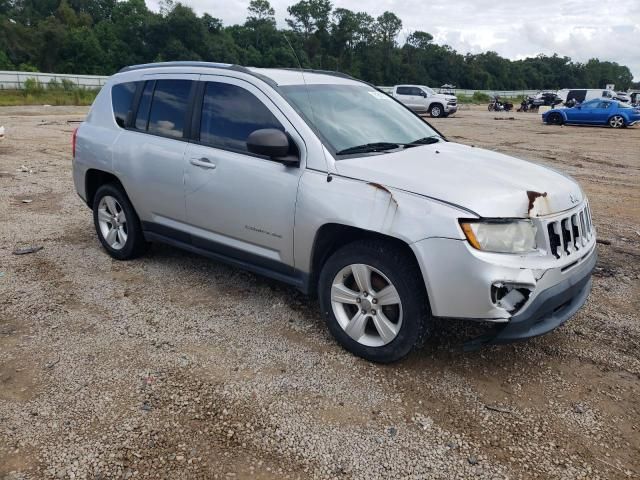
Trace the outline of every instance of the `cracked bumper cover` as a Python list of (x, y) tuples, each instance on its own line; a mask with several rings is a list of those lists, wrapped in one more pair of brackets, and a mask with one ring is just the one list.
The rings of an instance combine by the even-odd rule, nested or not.
[(464, 348), (468, 351), (477, 349), (484, 345), (512, 343), (545, 334), (560, 326), (576, 314), (586, 301), (591, 290), (592, 282), (591, 275), (597, 260), (597, 254), (595, 250), (586, 259), (573, 269), (567, 277), (559, 283), (539, 293), (525, 312), (513, 316), (508, 323), (497, 326), (493, 332), (471, 340), (465, 344)]
[[(541, 335), (553, 330), (573, 316), (585, 302), (591, 289), (591, 273), (595, 265), (597, 257), (594, 238), (586, 248), (583, 256), (558, 260), (546, 256), (532, 257), (486, 253), (475, 250), (467, 242), (452, 239), (432, 238), (412, 244), (422, 270), (429, 298), (432, 313), (435, 317), (494, 322), (495, 326), (490, 333), (467, 343), (466, 349), (477, 348), (485, 344), (507, 343)], [(531, 295), (525, 304), (514, 315), (495, 304), (490, 295), (490, 286), (496, 282), (526, 286), (531, 289)]]

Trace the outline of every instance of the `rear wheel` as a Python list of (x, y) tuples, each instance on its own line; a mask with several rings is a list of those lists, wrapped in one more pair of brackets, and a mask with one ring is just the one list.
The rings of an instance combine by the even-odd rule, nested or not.
[(405, 357), (415, 346), (421, 344), (427, 332), (430, 316), (423, 280), (414, 258), (407, 252), (391, 243), (374, 240), (355, 242), (342, 247), (327, 260), (321, 272), (318, 285), (321, 308), (329, 329), (336, 340), (345, 348), (356, 355), (371, 361), (386, 363)]
[(559, 113), (553, 112), (548, 115), (547, 120), (547, 124), (554, 125), (562, 125), (563, 123), (563, 119), (561, 115)]
[(94, 197), (93, 206), (94, 223), (99, 240), (109, 255), (118, 260), (126, 260), (135, 258), (146, 252), (147, 244), (144, 238), (139, 219), (128, 198), (120, 186), (111, 183), (99, 187)]
[(620, 128), (625, 126), (624, 118), (623, 117), (619, 115), (614, 115), (616, 116), (611, 117), (608, 122), (609, 126), (613, 128)]

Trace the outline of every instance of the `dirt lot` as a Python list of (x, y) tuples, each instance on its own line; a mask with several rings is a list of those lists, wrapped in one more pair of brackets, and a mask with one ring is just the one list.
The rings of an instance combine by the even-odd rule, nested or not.
[[(0, 109), (0, 122), (8, 131), (0, 145), (0, 477), (9, 478), (358, 478), (639, 478), (640, 472), (640, 127), (622, 130), (543, 126), (536, 114), (495, 114), (476, 108), (433, 123), (453, 140), (489, 148), (552, 166), (577, 178), (590, 198), (601, 242), (593, 292), (585, 308), (565, 326), (545, 337), (520, 344), (463, 353), (459, 345), (469, 332), (465, 324), (444, 324), (442, 333), (406, 360), (390, 366), (373, 365), (347, 354), (328, 336), (315, 304), (286, 286), (157, 244), (145, 258), (124, 264), (110, 259), (100, 248), (89, 211), (74, 193), (70, 168), (70, 132), (87, 110), (75, 107), (16, 107)], [(11, 251), (25, 246), (43, 246), (40, 252), (18, 256)]]

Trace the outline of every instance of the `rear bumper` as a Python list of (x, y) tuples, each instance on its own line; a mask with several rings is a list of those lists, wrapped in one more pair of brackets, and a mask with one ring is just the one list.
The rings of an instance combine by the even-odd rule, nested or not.
[(486, 345), (511, 343), (546, 334), (563, 324), (577, 313), (586, 301), (590, 292), (592, 284), (591, 275), (597, 260), (597, 254), (594, 248), (593, 253), (569, 275), (559, 283), (539, 293), (528, 308), (523, 313), (514, 315), (507, 323), (496, 326), (492, 332), (469, 341), (464, 346), (465, 350), (471, 351)]

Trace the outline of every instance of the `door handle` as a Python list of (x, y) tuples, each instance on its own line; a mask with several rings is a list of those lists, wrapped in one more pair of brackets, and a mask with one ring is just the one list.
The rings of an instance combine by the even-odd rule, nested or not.
[(204, 168), (215, 169), (216, 167), (215, 163), (214, 163), (209, 159), (205, 157), (200, 157), (202, 158), (192, 158), (191, 157), (190, 162), (192, 165)]

